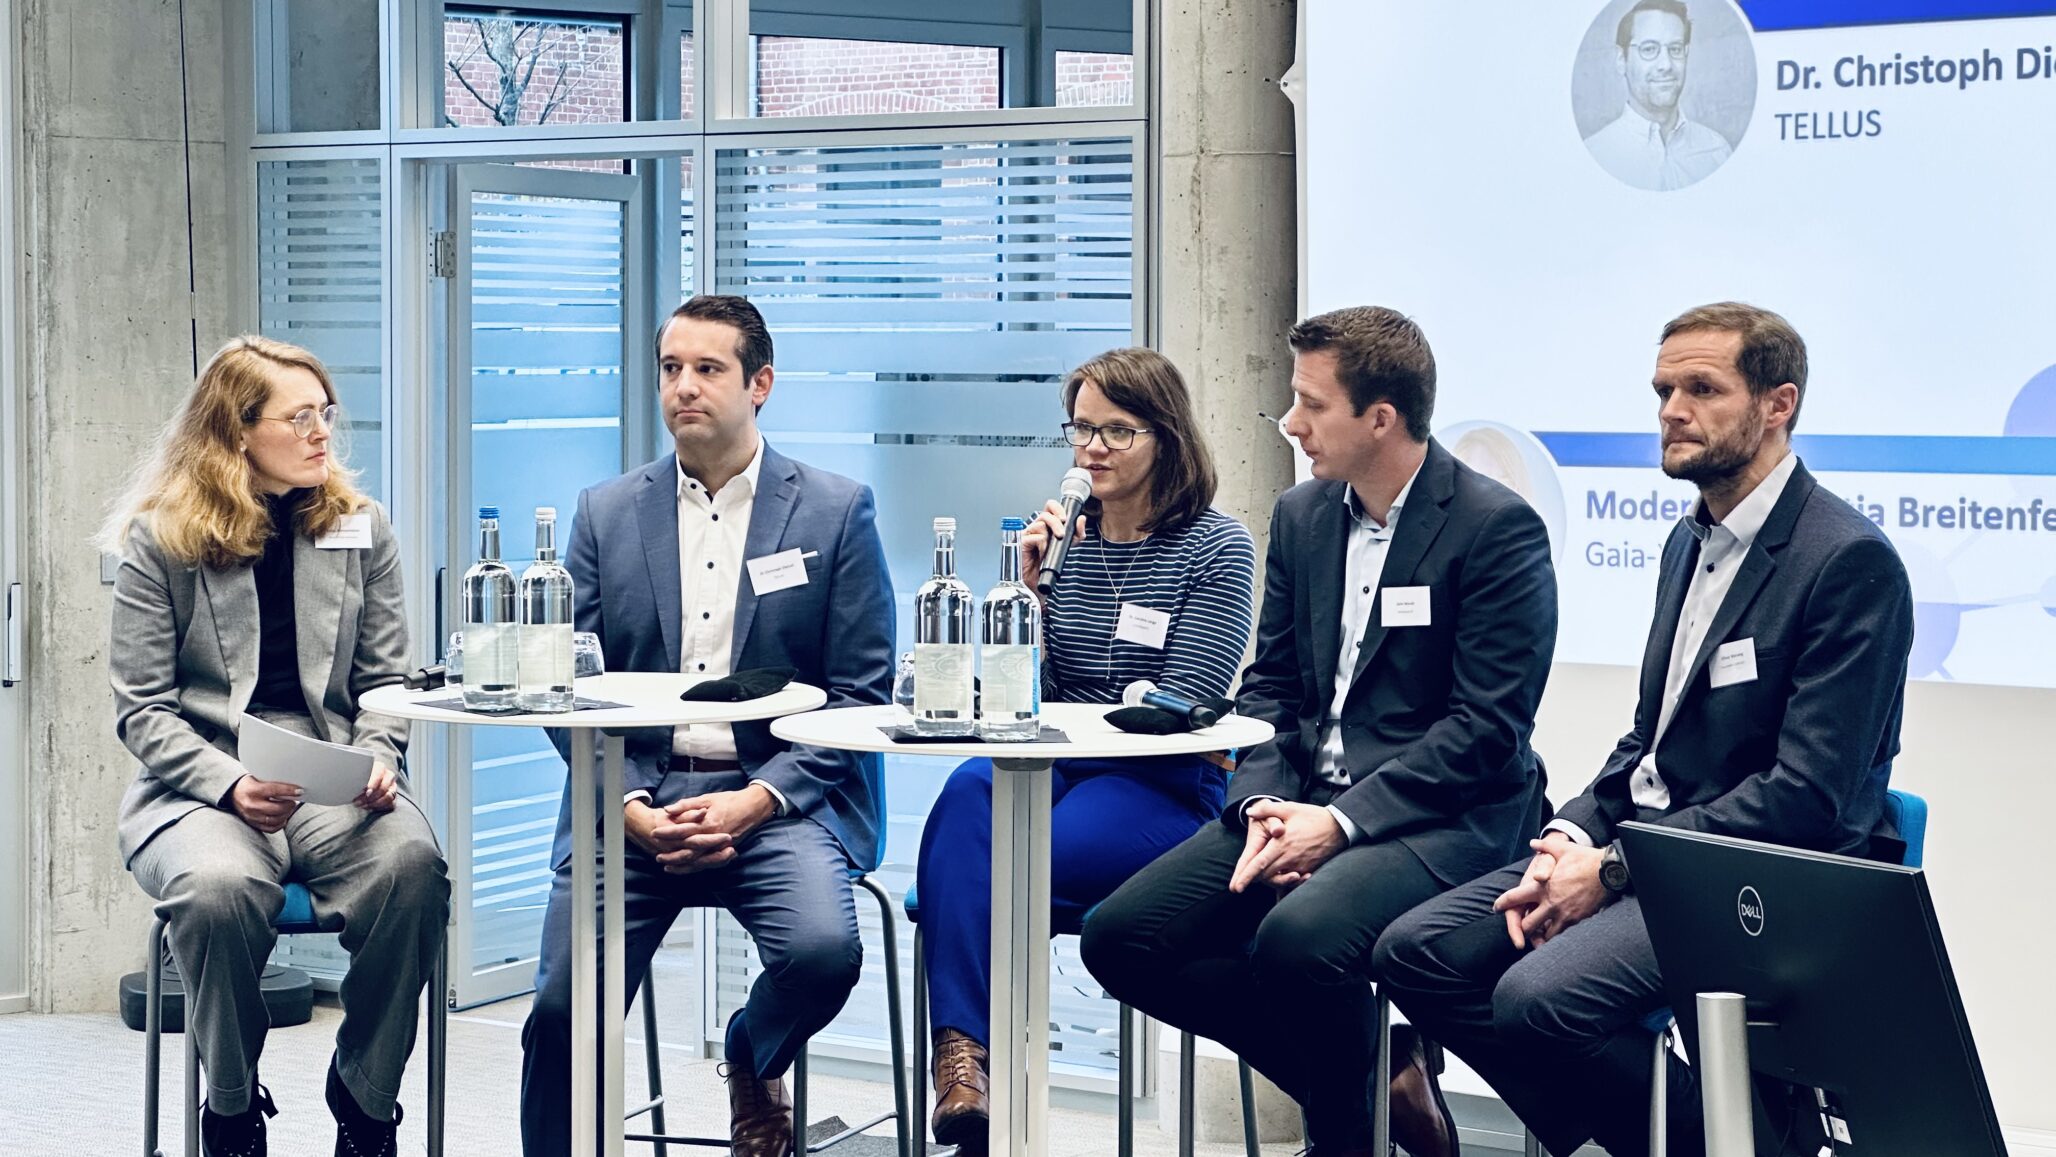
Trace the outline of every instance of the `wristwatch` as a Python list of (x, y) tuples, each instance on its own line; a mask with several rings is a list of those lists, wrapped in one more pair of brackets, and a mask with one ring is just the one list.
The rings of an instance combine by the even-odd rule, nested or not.
[(1618, 844), (1611, 844), (1605, 850), (1599, 869), (1599, 878), (1602, 885), (1612, 896), (1619, 897), (1629, 892), (1631, 884), (1628, 868), (1623, 858)]

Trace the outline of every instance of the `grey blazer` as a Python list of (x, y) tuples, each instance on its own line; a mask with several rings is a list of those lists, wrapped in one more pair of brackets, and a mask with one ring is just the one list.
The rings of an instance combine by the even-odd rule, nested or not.
[[(258, 672), (260, 629), (256, 583), (249, 565), (223, 569), (175, 562), (160, 550), (146, 519), (131, 527), (116, 580), (110, 644), (110, 669), (117, 735), (140, 762), (137, 779), (121, 802), (117, 833), (125, 865), (158, 832), (197, 808), (221, 805), (244, 769), (237, 759), (237, 729), (254, 691)], [(303, 535), (294, 542), (293, 573), (300, 678), (318, 738), (367, 748), (407, 786), (402, 759), (410, 725), (403, 720), (357, 712), (356, 699), (371, 688), (403, 681), (408, 656), (398, 547), (385, 511), (371, 503), (372, 543), (368, 549), (325, 550)]]

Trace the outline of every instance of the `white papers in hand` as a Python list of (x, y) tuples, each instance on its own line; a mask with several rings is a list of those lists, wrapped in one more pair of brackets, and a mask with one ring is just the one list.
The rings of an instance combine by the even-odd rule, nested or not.
[(242, 717), (238, 740), (238, 761), (259, 780), (292, 784), (301, 788), (303, 803), (333, 806), (352, 802), (367, 787), (374, 763), (373, 755), (364, 749), (326, 742), (276, 726), (247, 713)]

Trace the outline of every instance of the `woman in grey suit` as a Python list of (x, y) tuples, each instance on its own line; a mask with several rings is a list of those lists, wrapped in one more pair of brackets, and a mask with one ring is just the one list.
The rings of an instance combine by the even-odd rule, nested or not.
[[(338, 1123), (337, 1157), (392, 1155), (400, 1112), (395, 1096), (416, 1030), (417, 1002), (441, 945), (450, 888), (430, 824), (408, 796), (403, 764), (406, 723), (357, 711), (360, 694), (404, 678), (406, 642), (397, 544), (383, 510), (357, 491), (333, 444), (337, 393), (324, 367), (304, 349), (255, 336), (228, 342), (210, 361), (107, 526), (102, 545), (120, 554), (109, 655), (118, 735), (142, 765), (120, 808), (119, 836), (123, 858), (164, 919), (189, 998), (187, 1031), (195, 1033), (208, 1084), (201, 1139), (209, 1157), (250, 1157), (266, 1153), (264, 1118), (277, 1112), (255, 1074), (269, 1018), (258, 986), (288, 878), (308, 887), (318, 919), (336, 930), (352, 960), (325, 1098)], [(237, 761), (237, 733), (245, 713), (303, 734), (372, 751), (375, 771), (352, 805), (302, 805), (293, 785), (259, 780)]]

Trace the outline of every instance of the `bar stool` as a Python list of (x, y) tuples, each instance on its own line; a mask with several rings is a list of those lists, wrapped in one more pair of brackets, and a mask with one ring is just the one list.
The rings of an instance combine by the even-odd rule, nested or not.
[[(925, 967), (923, 961), (917, 890), (910, 886), (903, 901), (908, 920), (915, 925), (913, 1002), (914, 1006), (914, 1092), (909, 1120), (917, 1121), (926, 1110), (929, 1075), (928, 1060), (929, 1034)], [(1124, 1003), (1118, 1005), (1117, 1082), (1117, 1157), (1132, 1157), (1134, 1150), (1133, 1010)], [(1181, 1157), (1193, 1157), (1196, 1112), (1194, 1091), (1196, 1064), (1195, 1038), (1189, 1033), (1181, 1033), (1179, 1056), (1178, 1151)], [(1237, 1058), (1246, 1157), (1260, 1157), (1253, 1101), (1253, 1076), (1247, 1063)], [(1072, 921), (1059, 916), (1052, 924), (1053, 935), (1080, 935), (1091, 911)], [(925, 1126), (915, 1125), (914, 1136), (926, 1139)]]
[[(879, 905), (885, 962), (890, 1042), (893, 1069), (894, 1111), (878, 1115), (818, 1143), (809, 1144), (805, 1137), (808, 1104), (806, 1050), (802, 1049), (794, 1064), (793, 1103), (797, 1154), (820, 1153), (888, 1120), (895, 1120), (899, 1157), (918, 1157), (912, 1144), (907, 1107), (906, 1061), (897, 952), (897, 930), (888, 893), (866, 873), (850, 871), (851, 884), (872, 896)], [(654, 973), (647, 971), (641, 990), (648, 1092), (649, 1100), (625, 1114), (629, 1121), (648, 1113), (653, 1132), (627, 1135), (626, 1140), (651, 1144), (657, 1157), (664, 1157), (669, 1145), (730, 1148), (730, 1139), (666, 1134), (658, 1025), (654, 997)]]
[[(157, 1145), (160, 1119), (159, 1086), (163, 1006), (161, 963), (164, 957), (167, 922), (161, 916), (153, 921), (148, 937), (145, 1021), (146, 1066), (144, 1096), (144, 1157), (164, 1157)], [(445, 939), (426, 989), (428, 1000), (428, 1033), (427, 1152), (430, 1157), (441, 1157), (444, 1150), (448, 999), (448, 947)], [(185, 1040), (185, 1156), (200, 1156), (201, 1068), (189, 1002), (186, 1009)], [(284, 883), (284, 903), (270, 925), (281, 936), (327, 932), (317, 921), (310, 892), (301, 882)]]

